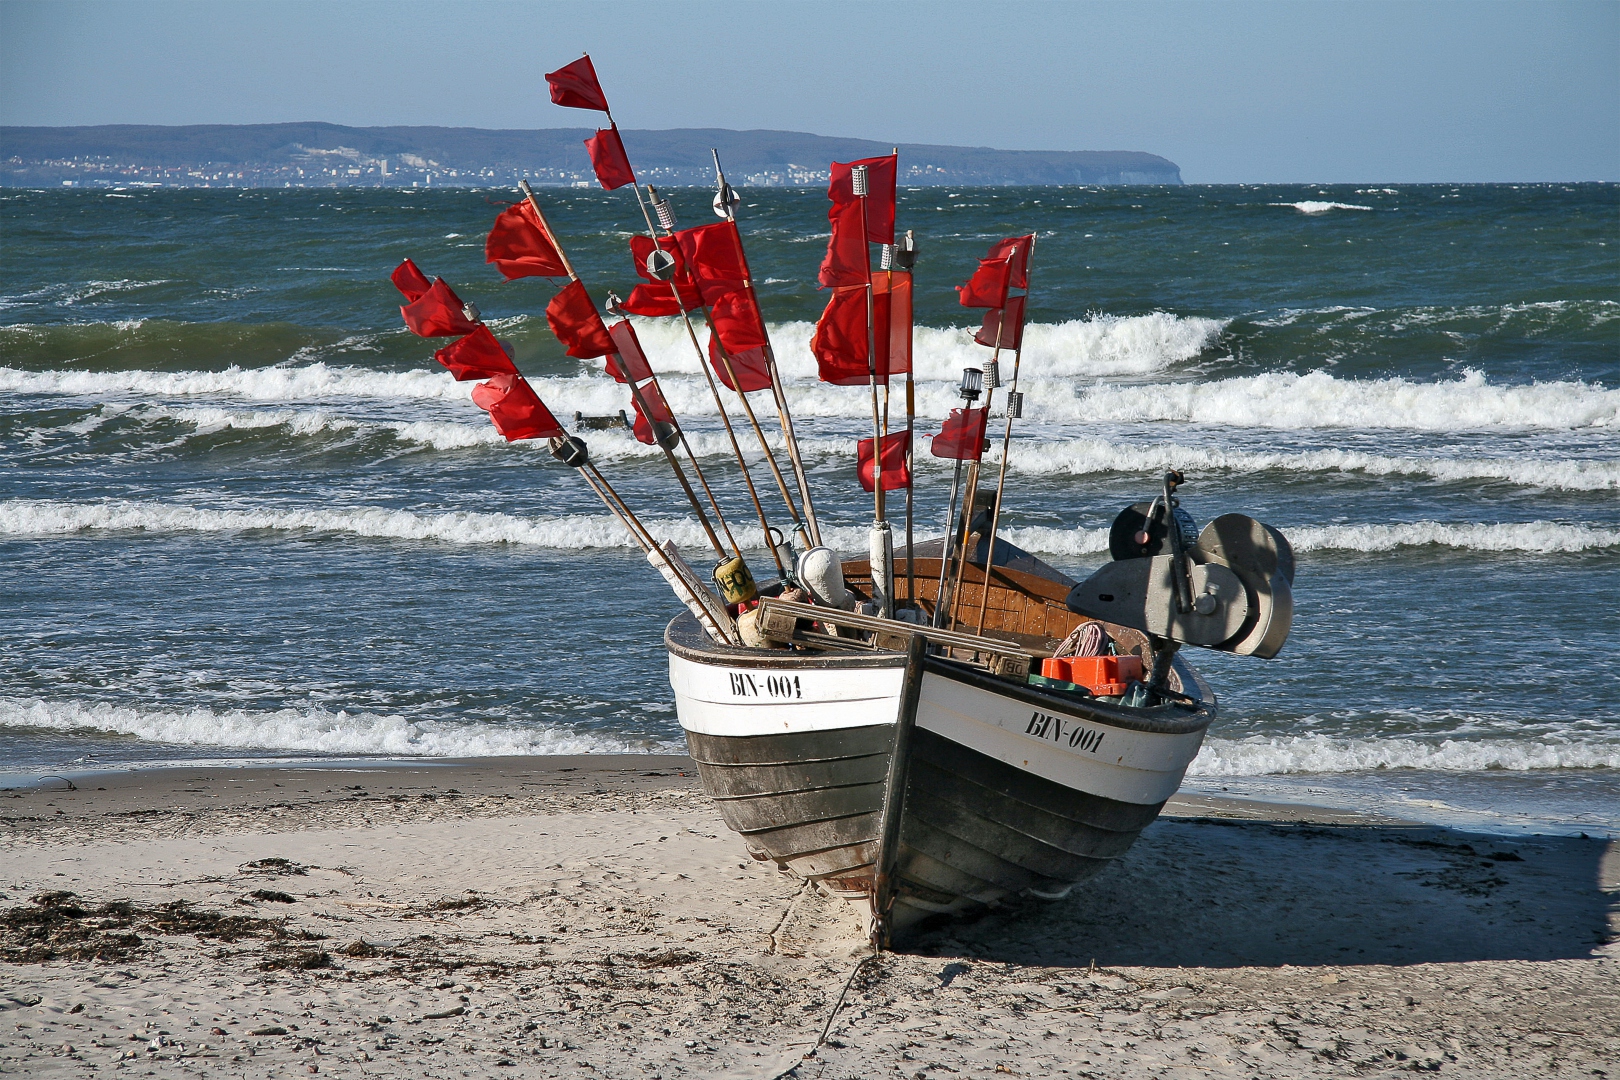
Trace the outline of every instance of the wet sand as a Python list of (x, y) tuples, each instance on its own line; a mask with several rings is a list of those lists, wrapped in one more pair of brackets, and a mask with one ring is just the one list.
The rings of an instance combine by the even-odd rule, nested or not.
[(1022, 903), (916, 935), (891, 954), (868, 959), (859, 912), (750, 859), (701, 793), (684, 757), (599, 756), (325, 767), (183, 768), (53, 778), (0, 793), (0, 1071), (24, 1075), (462, 1077), (608, 1077), (1381, 1076), (1424, 1070), (1469, 1077), (1620, 1076), (1620, 843), (1559, 837), (1492, 837), (1332, 811), (1200, 797), (1178, 798), (1121, 862), (1060, 903)]

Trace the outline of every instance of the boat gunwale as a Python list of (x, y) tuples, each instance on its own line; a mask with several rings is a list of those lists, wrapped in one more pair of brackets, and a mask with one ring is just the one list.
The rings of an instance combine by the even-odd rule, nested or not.
[[(1078, 716), (1094, 723), (1151, 734), (1184, 735), (1205, 729), (1215, 720), (1215, 703), (1208, 684), (1178, 655), (1173, 660), (1183, 684), (1197, 687), (1199, 702), (1194, 711), (1181, 721), (1146, 715), (1104, 702), (1073, 697), (1014, 683), (944, 657), (928, 656), (925, 661), (926, 672), (1031, 706)], [(704, 665), (782, 669), (880, 669), (904, 667), (905, 652), (784, 654), (779, 650), (753, 649), (714, 643), (689, 612), (674, 617), (666, 628), (665, 642), (669, 652), (686, 660)]]

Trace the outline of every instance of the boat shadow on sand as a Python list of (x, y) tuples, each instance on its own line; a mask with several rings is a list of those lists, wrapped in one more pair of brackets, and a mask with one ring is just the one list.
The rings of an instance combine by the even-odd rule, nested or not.
[(921, 925), (895, 946), (902, 952), (1043, 966), (1242, 966), (1397, 965), (1484, 960), (1546, 960), (1590, 957), (1620, 937), (1620, 841), (1562, 837), (1503, 837), (1400, 824), (1308, 824), (1163, 817), (1145, 831), (1129, 854), (1061, 901), (1017, 900), (970, 920)]

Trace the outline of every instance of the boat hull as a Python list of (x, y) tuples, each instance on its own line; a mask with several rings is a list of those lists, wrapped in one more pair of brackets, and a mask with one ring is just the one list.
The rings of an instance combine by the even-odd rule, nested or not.
[[(1213, 701), (1189, 667), (1178, 665), (1179, 681), (1207, 703), (1196, 711), (1125, 710), (1017, 686), (950, 660), (929, 657), (922, 678), (902, 817), (891, 925), (901, 928), (931, 915), (964, 914), (1021, 893), (1056, 899), (1125, 852), (1179, 785), (1213, 715)], [(903, 682), (903, 653), (810, 654), (732, 648), (711, 643), (689, 616), (681, 616), (665, 633), (677, 709), (702, 785), (754, 856), (851, 898), (870, 892), (890, 752)]]

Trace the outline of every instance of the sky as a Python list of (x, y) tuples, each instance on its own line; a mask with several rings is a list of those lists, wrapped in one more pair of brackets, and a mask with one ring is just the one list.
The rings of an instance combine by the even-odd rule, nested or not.
[(356, 126), (439, 125), (497, 128), (578, 127), (583, 114), (551, 105), (542, 75), (589, 50), (623, 128), (767, 128), (898, 142), (1061, 150), (1141, 150), (1171, 158), (1189, 183), (1620, 181), (1620, 1), (1468, 2), (1134, 2), (747, 2), (509, 2), (384, 0), (0, 0), (0, 124), (13, 125), (261, 123), (316, 120)]

